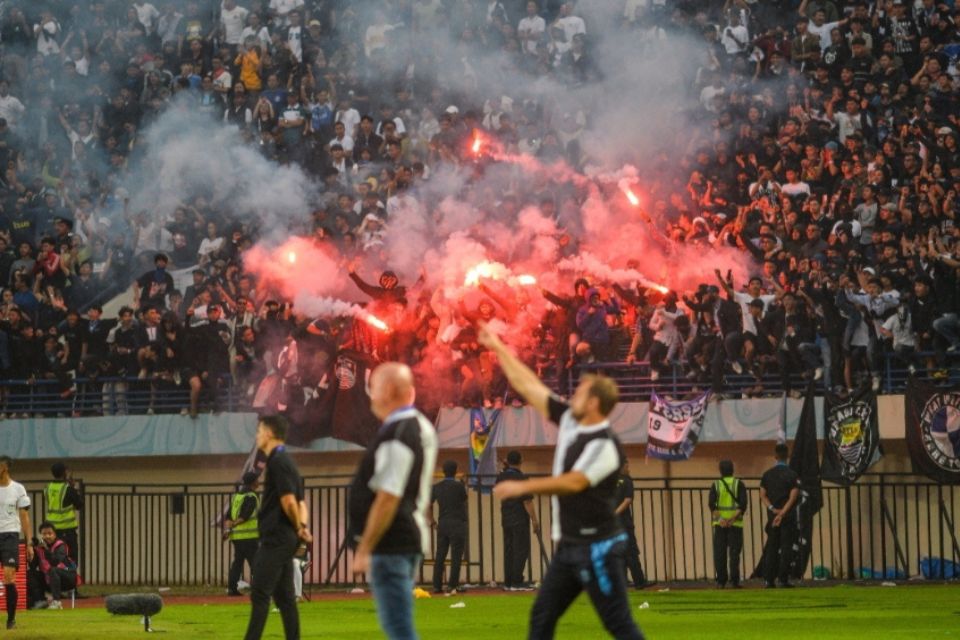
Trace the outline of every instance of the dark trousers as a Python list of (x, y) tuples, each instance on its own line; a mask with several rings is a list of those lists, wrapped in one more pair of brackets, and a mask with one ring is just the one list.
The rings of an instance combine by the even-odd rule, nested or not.
[(286, 640), (300, 640), (299, 616), (296, 604), (293, 580), (293, 557), (298, 545), (298, 539), (292, 535), (281, 542), (262, 542), (255, 556), (252, 567), (251, 588), (251, 615), (244, 640), (260, 640), (269, 612), (271, 595), (280, 612)]
[(438, 592), (442, 587), (442, 581), (445, 561), (449, 550), (451, 558), (450, 569), (447, 584), (450, 589), (455, 589), (459, 587), (459, 577), (466, 537), (462, 527), (448, 529), (442, 526), (438, 527), (437, 538), (437, 544), (433, 576), (433, 589)]
[(727, 527), (713, 526), (714, 560), (717, 583), (722, 586), (730, 582), (735, 586), (740, 584), (740, 559), (743, 546), (743, 528), (733, 526)]
[(234, 552), (234, 556), (228, 574), (228, 590), (231, 592), (236, 592), (238, 583), (242, 575), (245, 561), (250, 566), (252, 574), (254, 560), (258, 549), (259, 543), (259, 539), (247, 539), (243, 540), (231, 540)]
[(46, 575), (47, 583), (49, 587), (53, 600), (61, 600), (62, 590), (70, 590), (76, 588), (77, 576), (77, 571), (58, 568), (51, 568)]
[(624, 559), (627, 535), (622, 534), (615, 538), (592, 544), (579, 544), (561, 543), (554, 554), (532, 610), (528, 638), (532, 640), (552, 639), (559, 619), (582, 591), (586, 591), (607, 632), (614, 638), (635, 640), (644, 638), (633, 619), (628, 601)]
[(67, 545), (69, 553), (69, 557), (75, 560), (80, 565), (81, 559), (77, 528), (68, 529), (57, 530), (57, 535)]
[(788, 583), (793, 554), (793, 547), (797, 534), (797, 522), (795, 517), (784, 519), (778, 527), (773, 526), (773, 520), (771, 516), (766, 528), (768, 536), (764, 554), (764, 577), (767, 584), (773, 584), (778, 578), (781, 583)]
[(639, 549), (634, 530), (632, 527), (627, 529), (627, 540), (625, 550), (625, 567), (631, 577), (635, 587), (640, 588), (646, 584), (646, 579), (639, 557)]
[(743, 347), (743, 334), (739, 332), (732, 332), (724, 336), (722, 342), (717, 344), (714, 353), (713, 359), (711, 365), (711, 387), (713, 392), (721, 392), (723, 388), (724, 369), (726, 364), (729, 362), (739, 361)]
[(518, 586), (524, 583), (524, 570), (530, 555), (531, 541), (530, 524), (528, 522), (517, 525), (503, 526), (504, 542), (504, 586)]

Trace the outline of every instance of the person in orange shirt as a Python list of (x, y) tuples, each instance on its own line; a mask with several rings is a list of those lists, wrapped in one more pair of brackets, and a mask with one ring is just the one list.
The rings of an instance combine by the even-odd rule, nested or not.
[(248, 91), (253, 92), (259, 92), (262, 88), (262, 81), (260, 74), (262, 62), (259, 45), (253, 43), (248, 41), (245, 45), (245, 50), (236, 57), (234, 64), (240, 65), (240, 80)]

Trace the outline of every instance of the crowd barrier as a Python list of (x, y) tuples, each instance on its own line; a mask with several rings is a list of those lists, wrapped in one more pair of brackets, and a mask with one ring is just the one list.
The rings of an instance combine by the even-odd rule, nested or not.
[[(219, 519), (229, 503), (232, 488), (222, 485), (90, 485), (83, 487), (87, 505), (81, 519), (81, 568), (86, 582), (107, 585), (224, 585), (231, 557), (230, 544), (222, 540)], [(869, 577), (914, 577), (923, 573), (924, 566), (939, 566), (936, 577), (951, 578), (950, 563), (960, 563), (956, 518), (960, 511), (960, 487), (939, 485), (910, 475), (869, 474), (851, 487), (823, 486), (823, 506), (813, 521), (811, 560), (806, 576), (853, 580)], [(641, 560), (650, 581), (700, 581), (713, 579), (712, 534), (707, 500), (712, 478), (635, 478), (634, 517)], [(305, 495), (310, 507), (310, 528), (314, 532), (313, 561), (305, 578), (309, 585), (349, 585), (360, 581), (351, 572), (352, 551), (344, 548), (349, 477), (318, 476), (305, 479)], [(485, 585), (503, 580), (500, 503), (488, 490), (469, 490), (469, 530), (461, 581)], [(745, 526), (742, 574), (749, 577), (761, 556), (766, 520), (759, 496), (759, 479), (745, 478), (750, 500)], [(534, 502), (543, 527), (543, 537), (533, 536), (528, 574), (531, 581), (539, 580), (552, 553), (550, 499), (540, 497)], [(33, 498), (33, 522), (39, 524), (44, 505), (42, 486), (27, 484)], [(433, 552), (427, 555), (419, 577), (429, 583), (433, 569)], [(492, 484), (492, 478), (467, 477), (468, 486)]]

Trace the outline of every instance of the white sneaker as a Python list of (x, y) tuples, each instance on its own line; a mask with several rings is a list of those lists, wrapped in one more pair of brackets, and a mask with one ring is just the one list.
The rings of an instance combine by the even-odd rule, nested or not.
[(250, 584), (244, 580), (240, 579), (237, 583), (237, 590), (240, 591), (247, 590), (250, 588)]
[(60, 600), (52, 600), (49, 605), (47, 609), (62, 610), (63, 608), (62, 604)]

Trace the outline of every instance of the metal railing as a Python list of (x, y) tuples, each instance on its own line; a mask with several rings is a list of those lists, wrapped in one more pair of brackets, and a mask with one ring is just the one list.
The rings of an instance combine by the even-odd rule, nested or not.
[[(570, 376), (566, 377), (565, 393), (572, 395), (581, 374), (586, 373), (602, 373), (615, 379), (620, 390), (620, 399), (624, 401), (645, 401), (649, 399), (652, 391), (677, 396), (710, 389), (710, 382), (688, 380), (683, 364), (676, 362), (666, 365), (669, 371), (662, 373), (656, 382), (651, 380), (651, 370), (649, 362), (639, 361), (633, 364), (602, 362), (578, 365)], [(759, 385), (763, 394), (775, 394), (784, 392), (781, 374), (777, 373), (766, 373), (758, 379), (752, 375), (727, 373), (724, 377), (723, 392), (737, 395), (746, 393)], [(887, 394), (903, 393), (910, 371), (894, 353), (885, 353), (882, 358), (879, 372), (880, 382), (879, 393)], [(917, 377), (941, 384), (953, 384), (960, 380), (960, 368), (952, 365), (946, 370), (947, 378), (937, 380), (932, 378), (929, 372), (918, 366)], [(791, 389), (804, 390), (808, 381), (798, 372), (790, 375)], [(842, 379), (842, 367), (831, 372), (834, 386)], [(922, 352), (915, 355), (917, 362), (936, 356), (931, 352)], [(825, 390), (822, 381), (816, 389), (819, 394)]]
[[(0, 380), (0, 413), (20, 417), (65, 417), (69, 416), (162, 413), (176, 413), (189, 406), (189, 389), (172, 381), (131, 377), (79, 378), (71, 382), (72, 394), (64, 395), (64, 382), (46, 379), (28, 380)], [(688, 380), (680, 363), (672, 364), (668, 373), (663, 374), (657, 382), (651, 381), (649, 362), (638, 362), (630, 365), (622, 363), (598, 363), (579, 365), (557, 388), (562, 393), (572, 394), (581, 373), (601, 372), (617, 380), (623, 401), (647, 401), (652, 391), (678, 396), (709, 388), (709, 383)], [(243, 385), (233, 384), (230, 375), (224, 375), (218, 389), (205, 388), (201, 398), (202, 408), (224, 411), (250, 411), (250, 399)], [(893, 354), (885, 354), (881, 371), (881, 393), (901, 393), (905, 387), (909, 372)], [(742, 394), (759, 383), (753, 376), (727, 374), (724, 379), (724, 393)], [(766, 374), (760, 381), (764, 394), (782, 393), (783, 389), (780, 374)], [(949, 384), (960, 380), (960, 368), (950, 367), (947, 379), (934, 381)], [(791, 377), (793, 389), (803, 389), (807, 383), (797, 374)], [(932, 357), (932, 353), (917, 354), (917, 359)], [(927, 377), (927, 372), (919, 372), (921, 378)]]
[[(224, 585), (231, 557), (230, 543), (222, 541), (218, 519), (229, 503), (233, 488), (223, 485), (87, 485), (84, 489), (86, 507), (81, 517), (81, 572), (89, 583), (120, 585)], [(865, 575), (915, 576), (921, 573), (920, 558), (933, 557), (960, 563), (955, 522), (960, 512), (960, 486), (945, 486), (907, 475), (873, 473), (851, 487), (824, 486), (822, 510), (814, 517), (809, 578), (815, 569), (838, 579), (858, 579)], [(712, 531), (707, 503), (711, 478), (666, 479), (635, 478), (634, 519), (641, 560), (650, 581), (713, 580)], [(307, 584), (353, 584), (355, 580), (350, 568), (353, 553), (344, 549), (349, 478), (342, 476), (318, 476), (305, 479), (305, 493), (315, 537), (312, 566), (306, 576)], [(499, 501), (490, 493), (471, 490), (469, 494), (469, 531), (461, 577), (463, 583), (486, 584), (502, 580), (502, 538)], [(749, 507), (745, 521), (742, 575), (749, 576), (761, 558), (766, 518), (759, 498), (758, 479), (748, 478)], [(539, 580), (554, 549), (549, 534), (552, 518), (550, 499), (538, 497), (534, 502), (542, 524), (543, 540), (533, 536), (527, 573), (531, 581)], [(33, 522), (38, 525), (45, 506), (41, 487), (28, 483), (33, 501)], [(427, 583), (433, 574), (433, 553), (427, 555), (419, 577)]]
[[(143, 379), (135, 377), (97, 377), (93, 378), (78, 378), (68, 382), (48, 379), (0, 381), (0, 412), (11, 417), (56, 417), (161, 413), (178, 413), (190, 405), (190, 389), (171, 380)], [(218, 387), (205, 387), (200, 398), (200, 409), (235, 412), (250, 410), (250, 400), (241, 387), (233, 384), (230, 375), (222, 376)]]

